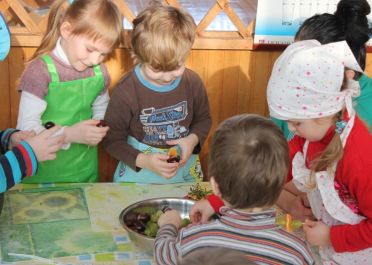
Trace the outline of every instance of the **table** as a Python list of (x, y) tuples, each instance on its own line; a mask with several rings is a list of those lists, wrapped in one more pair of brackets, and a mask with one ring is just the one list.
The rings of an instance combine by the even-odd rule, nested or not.
[[(0, 264), (25, 265), (57, 264), (62, 265), (153, 265), (152, 254), (142, 252), (131, 243), (125, 230), (121, 227), (118, 216), (125, 207), (135, 202), (145, 199), (159, 197), (183, 197), (189, 190), (191, 184), (149, 185), (145, 185), (110, 183), (92, 183), (88, 184), (24, 184), (18, 185), (5, 194), (5, 202), (3, 211), (0, 217)], [(39, 260), (9, 255), (9, 253), (23, 254), (46, 258), (48, 262)]]
[[(148, 185), (113, 183), (77, 183), (73, 184), (19, 184), (5, 194), (5, 202), (2, 214), (0, 218), (0, 265), (6, 264), (19, 265), (154, 265), (152, 255), (141, 251), (134, 246), (119, 221), (119, 215), (124, 208), (135, 202), (146, 199), (160, 197), (182, 197), (187, 194), (190, 189), (190, 184)], [(10, 253), (32, 255), (35, 259), (8, 255)], [(313, 250), (318, 264), (321, 264), (316, 248)], [(35, 260), (39, 257), (44, 257), (43, 261)], [(301, 231), (297, 231), (301, 237)], [(203, 187), (208, 184), (202, 183)]]

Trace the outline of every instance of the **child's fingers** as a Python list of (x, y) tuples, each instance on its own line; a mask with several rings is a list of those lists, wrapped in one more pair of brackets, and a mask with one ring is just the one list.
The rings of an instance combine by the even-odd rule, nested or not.
[(46, 160), (52, 160), (56, 159), (56, 153), (53, 153), (48, 155)]
[(201, 224), (202, 222), (201, 223), (202, 216), (200, 212), (195, 213), (194, 215), (190, 216), (190, 219), (193, 224)]
[(303, 214), (307, 221), (308, 220), (314, 220), (315, 218), (311, 209), (305, 208), (303, 212)]
[(177, 165), (172, 165), (172, 167), (168, 167), (168, 165), (164, 165), (166, 166), (160, 166), (161, 171), (165, 172), (166, 173), (174, 173), (172, 172), (177, 171), (178, 167)]
[(161, 174), (164, 178), (169, 179), (175, 176), (176, 175), (176, 171), (170, 173), (162, 172)]
[(95, 120), (91, 119), (92, 120), (88, 120), (82, 121), (82, 124), (89, 125), (91, 125), (96, 126), (100, 121), (99, 120)]
[(175, 174), (173, 173), (177, 172), (178, 168), (179, 168), (178, 163), (172, 163), (164, 162), (160, 162), (159, 165), (160, 170), (165, 173), (168, 174)]
[(105, 127), (94, 127), (97, 128), (97, 132), (101, 133), (102, 134), (106, 134), (108, 132), (109, 128), (108, 126), (103, 126)]
[(163, 163), (164, 161), (164, 166), (167, 165), (172, 163), (167, 163), (166, 161), (169, 157), (167, 154), (157, 153), (153, 155), (156, 159), (161, 160)]
[(305, 230), (305, 227), (310, 228), (314, 227), (316, 225), (316, 221), (313, 221), (309, 219), (306, 219), (303, 225)]
[(54, 153), (56, 153), (61, 147), (63, 143), (64, 142), (55, 142), (54, 144), (53, 142), (49, 148), (49, 152)]

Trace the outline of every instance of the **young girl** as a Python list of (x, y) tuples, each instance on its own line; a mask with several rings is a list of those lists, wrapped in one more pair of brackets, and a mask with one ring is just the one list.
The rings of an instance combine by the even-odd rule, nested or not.
[[(370, 6), (366, 0), (342, 0), (338, 3), (336, 12), (332, 14), (325, 13), (312, 16), (303, 23), (297, 32), (295, 37), (295, 41), (315, 39), (324, 44), (346, 40), (358, 62), (362, 69), (365, 70), (366, 58), (366, 43), (370, 38), (371, 30), (369, 27), (367, 16), (370, 12)], [(359, 81), (361, 92), (359, 96), (354, 99), (355, 110), (362, 120), (368, 124), (370, 131), (372, 131), (372, 79), (366, 75), (361, 75), (350, 70), (354, 79)], [(294, 135), (290, 131), (285, 121), (273, 118), (272, 120), (281, 128), (285, 136), (288, 140), (292, 139)]]
[[(364, 124), (355, 113), (352, 102), (352, 97), (358, 96), (360, 88), (358, 82), (345, 77), (345, 68), (360, 72), (362, 71), (345, 41), (322, 45), (314, 40), (296, 42), (289, 46), (275, 63), (269, 82), (267, 94), (271, 117), (288, 121), (289, 128), (296, 135), (290, 143), (290, 157), (292, 161), (288, 179), (293, 181), (293, 193), (306, 192), (313, 213), (317, 221), (306, 220), (304, 224), (305, 237), (311, 244), (319, 246), (323, 264), (371, 264), (372, 256), (372, 184), (370, 180), (372, 172), (372, 137)], [(277, 204), (287, 204), (285, 196), (281, 196)]]
[[(132, 41), (133, 55), (136, 64), (135, 68), (124, 76), (115, 87), (105, 116), (105, 120), (111, 129), (103, 141), (104, 146), (108, 153), (120, 161), (114, 176), (114, 182), (162, 183), (191, 182), (202, 180), (202, 174), (198, 154), (202, 145), (208, 134), (211, 124), (207, 94), (204, 86), (199, 76), (191, 70), (185, 68), (185, 62), (193, 44), (196, 27), (192, 17), (185, 12), (174, 7), (154, 3), (140, 13), (133, 22)], [(174, 163), (169, 163), (168, 149), (172, 146), (177, 146), (180, 159)]]
[(108, 131), (108, 127), (98, 127), (99, 119), (103, 119), (109, 98), (108, 94), (109, 78), (107, 70), (102, 62), (120, 41), (122, 18), (115, 5), (109, 0), (76, 0), (69, 6), (66, 0), (56, 0), (51, 8), (46, 33), (39, 47), (22, 75), (18, 90), (22, 92), (17, 127), (22, 130), (34, 130), (37, 134), (44, 130), (44, 124), (49, 121), (62, 126), (65, 137), (65, 148), (59, 152), (56, 160), (42, 163), (39, 168), (37, 175), (30, 178), (25, 181), (31, 183), (54, 182), (92, 182), (98, 180), (97, 150), (94, 146), (98, 144)]

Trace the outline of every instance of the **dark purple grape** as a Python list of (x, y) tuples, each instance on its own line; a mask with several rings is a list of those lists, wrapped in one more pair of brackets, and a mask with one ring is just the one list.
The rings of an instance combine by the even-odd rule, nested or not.
[(144, 222), (142, 223), (148, 223), (146, 222), (150, 221), (151, 217), (150, 214), (146, 213), (140, 213), (139, 215), (138, 213), (137, 220)]
[(104, 120), (100, 120), (98, 124), (95, 126), (100, 127), (106, 127), (107, 125), (107, 124)]
[(145, 229), (145, 224), (143, 222), (136, 220), (138, 221), (136, 221), (133, 223), (134, 227), (137, 232), (141, 232), (142, 233)]
[(49, 121), (45, 123), (44, 127), (47, 129), (49, 129), (55, 126), (55, 123), (51, 121)]
[(136, 222), (138, 217), (138, 213), (131, 212), (127, 214), (124, 218), (124, 222), (125, 222), (127, 226), (134, 226), (134, 222)]
[(167, 160), (168, 163), (179, 163), (180, 161), (180, 156), (178, 155), (176, 156), (172, 156), (169, 158)]

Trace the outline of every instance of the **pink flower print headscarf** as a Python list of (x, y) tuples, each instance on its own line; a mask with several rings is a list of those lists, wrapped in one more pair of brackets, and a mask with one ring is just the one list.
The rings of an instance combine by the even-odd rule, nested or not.
[(271, 117), (284, 120), (299, 119), (310, 119), (328, 116), (339, 112), (345, 105), (350, 116), (353, 114), (352, 97), (358, 96), (360, 91), (359, 82), (352, 80), (348, 80), (347, 85), (347, 89), (340, 91), (344, 78), (345, 67), (359, 72), (363, 72), (356, 60), (349, 47), (345, 41), (338, 42), (322, 45), (317, 40), (307, 40), (296, 42), (286, 48), (282, 55), (278, 58), (274, 65), (271, 76), (269, 80), (267, 92), (267, 98)]

